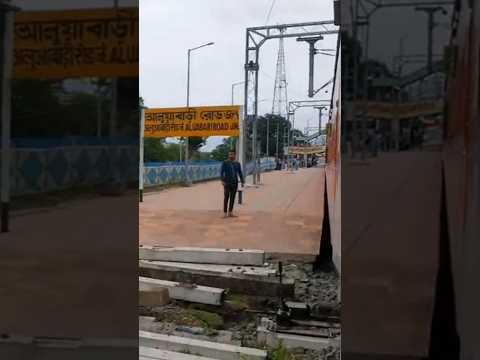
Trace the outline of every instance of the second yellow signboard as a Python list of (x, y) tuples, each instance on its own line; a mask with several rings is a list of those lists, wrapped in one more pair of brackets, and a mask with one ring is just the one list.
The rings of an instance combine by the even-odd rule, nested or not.
[(170, 137), (197, 137), (220, 136), (239, 136), (240, 112), (240, 106), (211, 106), (207, 107), (169, 108), (145, 109), (145, 127), (144, 136), (161, 138)]
[(315, 146), (299, 147), (293, 146), (288, 148), (288, 153), (290, 154), (299, 155), (312, 154), (323, 153), (325, 150), (325, 146)]
[(43, 79), (60, 78), (93, 77), (133, 77), (138, 76), (138, 61), (139, 57), (138, 36), (138, 8), (119, 8), (118, 10), (112, 9), (94, 9), (59, 11), (21, 11), (16, 14), (14, 30), (14, 76), (18, 78), (39, 78)]

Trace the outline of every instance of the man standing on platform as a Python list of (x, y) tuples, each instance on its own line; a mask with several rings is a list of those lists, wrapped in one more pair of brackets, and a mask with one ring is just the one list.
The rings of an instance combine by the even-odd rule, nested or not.
[(221, 169), (221, 179), (224, 189), (224, 218), (231, 217), (235, 217), (233, 214), (233, 210), (236, 193), (238, 189), (238, 179), (239, 177), (243, 188), (244, 184), (244, 179), (240, 163), (235, 160), (236, 159), (235, 152), (229, 152), (228, 159), (223, 162)]

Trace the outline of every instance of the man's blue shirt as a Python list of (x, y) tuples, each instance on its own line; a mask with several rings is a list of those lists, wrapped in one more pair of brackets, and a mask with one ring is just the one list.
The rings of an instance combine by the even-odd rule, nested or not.
[(238, 185), (238, 177), (240, 177), (241, 182), (244, 183), (244, 179), (240, 163), (236, 161), (233, 161), (227, 160), (225, 161), (224, 161), (221, 167), (221, 180), (227, 184), (232, 185)]

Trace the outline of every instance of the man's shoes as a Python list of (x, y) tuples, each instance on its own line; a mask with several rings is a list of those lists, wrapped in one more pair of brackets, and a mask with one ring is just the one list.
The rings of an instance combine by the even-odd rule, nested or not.
[(234, 218), (238, 216), (234, 215), (232, 215), (234, 214), (230, 212), (228, 215), (228, 217)]
[(228, 217), (227, 213), (224, 213), (223, 217), (224, 219)]

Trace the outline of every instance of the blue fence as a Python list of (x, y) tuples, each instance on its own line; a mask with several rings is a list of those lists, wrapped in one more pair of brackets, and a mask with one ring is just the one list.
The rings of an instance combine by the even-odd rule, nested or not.
[[(54, 139), (16, 139), (11, 151), (10, 194), (14, 196), (47, 192), (83, 186), (97, 185), (112, 180), (117, 180), (123, 182), (133, 182), (138, 181), (138, 146), (127, 138), (119, 141), (116, 145), (105, 145), (102, 139), (88, 139), (84, 138)], [(146, 163), (144, 170), (144, 187), (178, 183), (185, 181), (185, 168), (183, 163)], [(189, 168), (190, 179), (195, 182), (219, 178), (221, 162), (207, 160), (191, 162)], [(262, 158), (260, 167), (262, 171), (269, 171), (275, 169), (275, 158)], [(248, 175), (253, 172), (253, 163), (248, 163), (244, 172)]]
[(76, 146), (54, 147), (43, 149), (33, 149), (15, 148), (11, 150), (11, 167), (10, 190), (12, 196), (46, 192), (82, 186), (88, 186), (100, 184), (113, 179), (124, 182), (133, 182), (138, 180), (138, 146), (118, 145), (116, 146)]
[[(146, 163), (144, 170), (144, 186), (146, 187), (180, 183), (185, 181), (185, 168), (184, 164), (176, 163), (177, 164), (153, 163)], [(191, 162), (189, 165), (189, 178), (194, 182), (216, 179), (220, 177), (221, 162), (210, 161), (206, 162)], [(260, 163), (261, 171), (269, 171), (275, 168), (275, 158), (263, 158)], [(245, 174), (250, 175), (253, 171), (255, 165), (251, 162), (246, 165)]]

